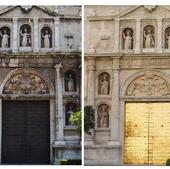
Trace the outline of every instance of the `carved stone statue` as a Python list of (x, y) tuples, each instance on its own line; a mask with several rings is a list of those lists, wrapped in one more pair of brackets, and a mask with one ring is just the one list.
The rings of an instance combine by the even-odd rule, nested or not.
[(75, 80), (72, 74), (73, 73), (69, 73), (67, 77), (66, 78), (67, 87), (67, 91), (74, 91), (75, 90), (75, 86), (74, 83), (75, 85)]
[(1, 31), (0, 34), (1, 38), (2, 36), (1, 47), (2, 48), (8, 48), (9, 47), (9, 43), (8, 45), (9, 42), (8, 39), (11, 37), (7, 35), (7, 31), (5, 29), (3, 35)]
[(66, 35), (65, 33), (66, 45), (71, 49), (73, 46), (74, 42), (74, 38), (72, 33), (67, 33)]
[(70, 103), (68, 111), (65, 113), (67, 113), (66, 118), (66, 125), (71, 126), (72, 126), (71, 117), (74, 112), (73, 111), (73, 105), (71, 104)]
[(109, 127), (109, 111), (108, 113), (109, 110), (107, 105), (103, 104), (104, 105), (100, 105), (98, 109), (98, 127), (100, 128), (104, 128)]
[(28, 33), (27, 31), (27, 27), (26, 29), (25, 27), (24, 32), (23, 34), (21, 30), (20, 34), (22, 38), (21, 45), (23, 47), (31, 46), (31, 33)]
[(152, 32), (151, 28), (148, 27), (145, 31), (144, 29), (144, 47), (147, 48), (153, 48), (155, 45), (154, 37)]
[(50, 38), (51, 36), (49, 32), (47, 31), (49, 30), (46, 30), (44, 35), (42, 35), (42, 36), (44, 40), (44, 48), (50, 48)]
[(99, 94), (104, 95), (108, 95), (109, 94), (110, 82), (108, 74), (104, 73), (103, 74), (99, 76)]
[(124, 42), (123, 49), (128, 50), (128, 49), (132, 49), (133, 47), (133, 38), (131, 34), (133, 32), (129, 29), (126, 30), (126, 36), (124, 32), (123, 31), (123, 36)]

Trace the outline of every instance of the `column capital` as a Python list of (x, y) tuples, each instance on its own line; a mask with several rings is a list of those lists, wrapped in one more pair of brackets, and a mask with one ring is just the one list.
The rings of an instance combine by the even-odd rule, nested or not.
[(11, 20), (16, 22), (18, 19), (18, 17), (14, 17), (15, 18), (11, 18), (13, 19)]
[(53, 67), (57, 70), (59, 70), (63, 67), (61, 63), (57, 64)]

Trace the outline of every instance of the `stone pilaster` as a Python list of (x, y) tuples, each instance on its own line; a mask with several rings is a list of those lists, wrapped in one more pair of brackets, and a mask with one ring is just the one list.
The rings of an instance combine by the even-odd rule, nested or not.
[(120, 20), (119, 19), (115, 19), (115, 29), (114, 33), (115, 31), (114, 36), (114, 40), (115, 38), (114, 44), (115, 48), (114, 46), (114, 52), (118, 53), (119, 51), (119, 45), (120, 47), (119, 43), (120, 39), (119, 35), (120, 33), (119, 34), (120, 30)]
[(88, 75), (87, 80), (88, 78), (87, 87), (87, 105), (90, 105), (94, 107), (95, 99), (95, 58), (89, 58), (88, 61), (88, 65), (87, 67), (88, 71)]
[(38, 18), (34, 18), (33, 20), (34, 24), (34, 41), (33, 46), (34, 44), (33, 51), (35, 52), (39, 52), (39, 33), (38, 24), (39, 26)]
[(54, 19), (55, 32), (54, 41), (54, 50), (56, 51), (60, 51), (60, 21), (59, 17), (58, 17)]
[(18, 18), (13, 18), (12, 34), (12, 52), (17, 52), (18, 50), (18, 35), (17, 37), (18, 34), (18, 30), (17, 32), (18, 28), (17, 30), (17, 24)]
[(162, 18), (159, 18), (157, 21), (157, 44), (156, 49), (157, 47), (157, 52), (160, 53), (162, 52)]
[(135, 42), (134, 47), (136, 53), (140, 53), (141, 51), (141, 19), (137, 19), (136, 22), (136, 38)]
[(119, 109), (119, 59), (117, 58), (113, 58), (113, 80), (112, 97), (113, 95), (112, 100), (112, 110), (110, 114), (110, 119), (111, 125), (110, 123), (111, 133), (111, 141), (115, 140), (118, 141), (119, 137), (119, 118), (120, 114)]
[(62, 88), (61, 71), (62, 66), (61, 64), (57, 64), (56, 66), (55, 64), (56, 73), (55, 80), (56, 96), (56, 124), (57, 122), (56, 127), (56, 142), (54, 143), (58, 144), (62, 144), (66, 143), (64, 141), (64, 122), (63, 105), (63, 98), (62, 93), (63, 95)]

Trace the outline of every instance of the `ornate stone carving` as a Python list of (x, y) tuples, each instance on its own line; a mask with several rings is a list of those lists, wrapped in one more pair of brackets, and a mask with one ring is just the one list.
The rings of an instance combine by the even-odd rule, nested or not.
[(0, 30), (0, 36), (1, 44), (1, 48), (9, 48), (10, 46), (10, 29), (7, 27), (2, 27)]
[(66, 43), (66, 47), (67, 46), (71, 49), (73, 46), (74, 42), (74, 38), (72, 33), (69, 32), (65, 34)]
[(141, 76), (137, 78), (132, 82), (131, 83), (128, 87), (126, 91), (126, 95), (131, 96), (165, 96), (170, 94), (169, 87), (169, 83), (160, 77), (151, 73), (147, 73), (147, 74)]
[(154, 27), (152, 25), (148, 25), (144, 27), (144, 36), (143, 34), (144, 38), (144, 46), (142, 47), (147, 48), (154, 48), (155, 46), (155, 40), (154, 33), (155, 35), (154, 31)]
[(17, 74), (11, 77), (9, 81), (6, 84), (3, 90), (3, 94), (13, 94), (17, 95), (28, 94), (49, 94), (49, 90), (48, 87), (45, 82), (41, 78), (34, 74), (27, 72), (23, 72), (18, 74)]
[(110, 75), (109, 74), (104, 72), (105, 73), (103, 73), (99, 75), (99, 79), (98, 82), (99, 80), (98, 85), (98, 94), (101, 95), (108, 95), (110, 91)]
[(65, 89), (66, 91), (70, 91), (71, 92), (76, 91), (76, 82), (75, 75), (73, 71), (67, 71), (65, 77)]
[(129, 28), (128, 28), (124, 30), (122, 34), (123, 38), (123, 49), (126, 50), (133, 49), (133, 30)]
[(109, 127), (109, 107), (105, 104), (101, 104), (100, 106), (99, 104), (98, 111), (98, 127), (101, 128), (105, 128)]
[(144, 5), (144, 8), (150, 12), (152, 12), (156, 7), (156, 5)]
[(44, 27), (43, 29), (42, 27), (41, 34), (42, 38), (41, 39), (41, 43), (42, 41), (41, 46), (43, 48), (51, 48), (52, 46), (52, 32), (50, 28), (46, 27)]

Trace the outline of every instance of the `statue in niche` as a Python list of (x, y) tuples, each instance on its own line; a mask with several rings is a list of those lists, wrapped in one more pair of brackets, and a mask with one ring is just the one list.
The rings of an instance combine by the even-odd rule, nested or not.
[(1, 48), (8, 48), (9, 46), (9, 39), (11, 37), (7, 34), (7, 30), (5, 28), (3, 33), (3, 35), (1, 31), (0, 34), (1, 38), (2, 36), (1, 44)]
[(124, 44), (123, 45), (123, 49), (126, 50), (133, 49), (133, 39), (132, 30), (131, 29), (128, 29), (124, 30), (122, 35), (123, 35)]
[(146, 26), (144, 29), (144, 48), (151, 48), (155, 47), (154, 32), (153, 33), (154, 29), (153, 26)]
[(98, 127), (101, 128), (105, 128), (109, 127), (109, 109), (107, 105), (103, 104), (104, 105), (100, 105), (98, 109)]
[(72, 126), (71, 117), (74, 112), (73, 110), (74, 106), (71, 102), (70, 104), (69, 104), (67, 109), (68, 109), (66, 113), (66, 125), (68, 126)]
[(75, 91), (75, 81), (74, 74), (72, 72), (68, 72), (66, 75), (66, 91)]
[(102, 73), (99, 77), (99, 94), (102, 95), (108, 95), (109, 94), (110, 86), (110, 79), (108, 74), (106, 73)]
[(22, 28), (20, 32), (21, 38), (21, 46), (23, 47), (27, 47), (31, 46), (31, 42), (32, 44), (31, 39), (31, 33), (28, 33), (28, 29), (25, 27), (22, 31)]
[(44, 48), (50, 48), (50, 33), (49, 35), (48, 30), (46, 30), (44, 35), (42, 35), (42, 36), (44, 40)]
[(165, 48), (170, 49), (170, 27), (168, 27), (165, 31)]

